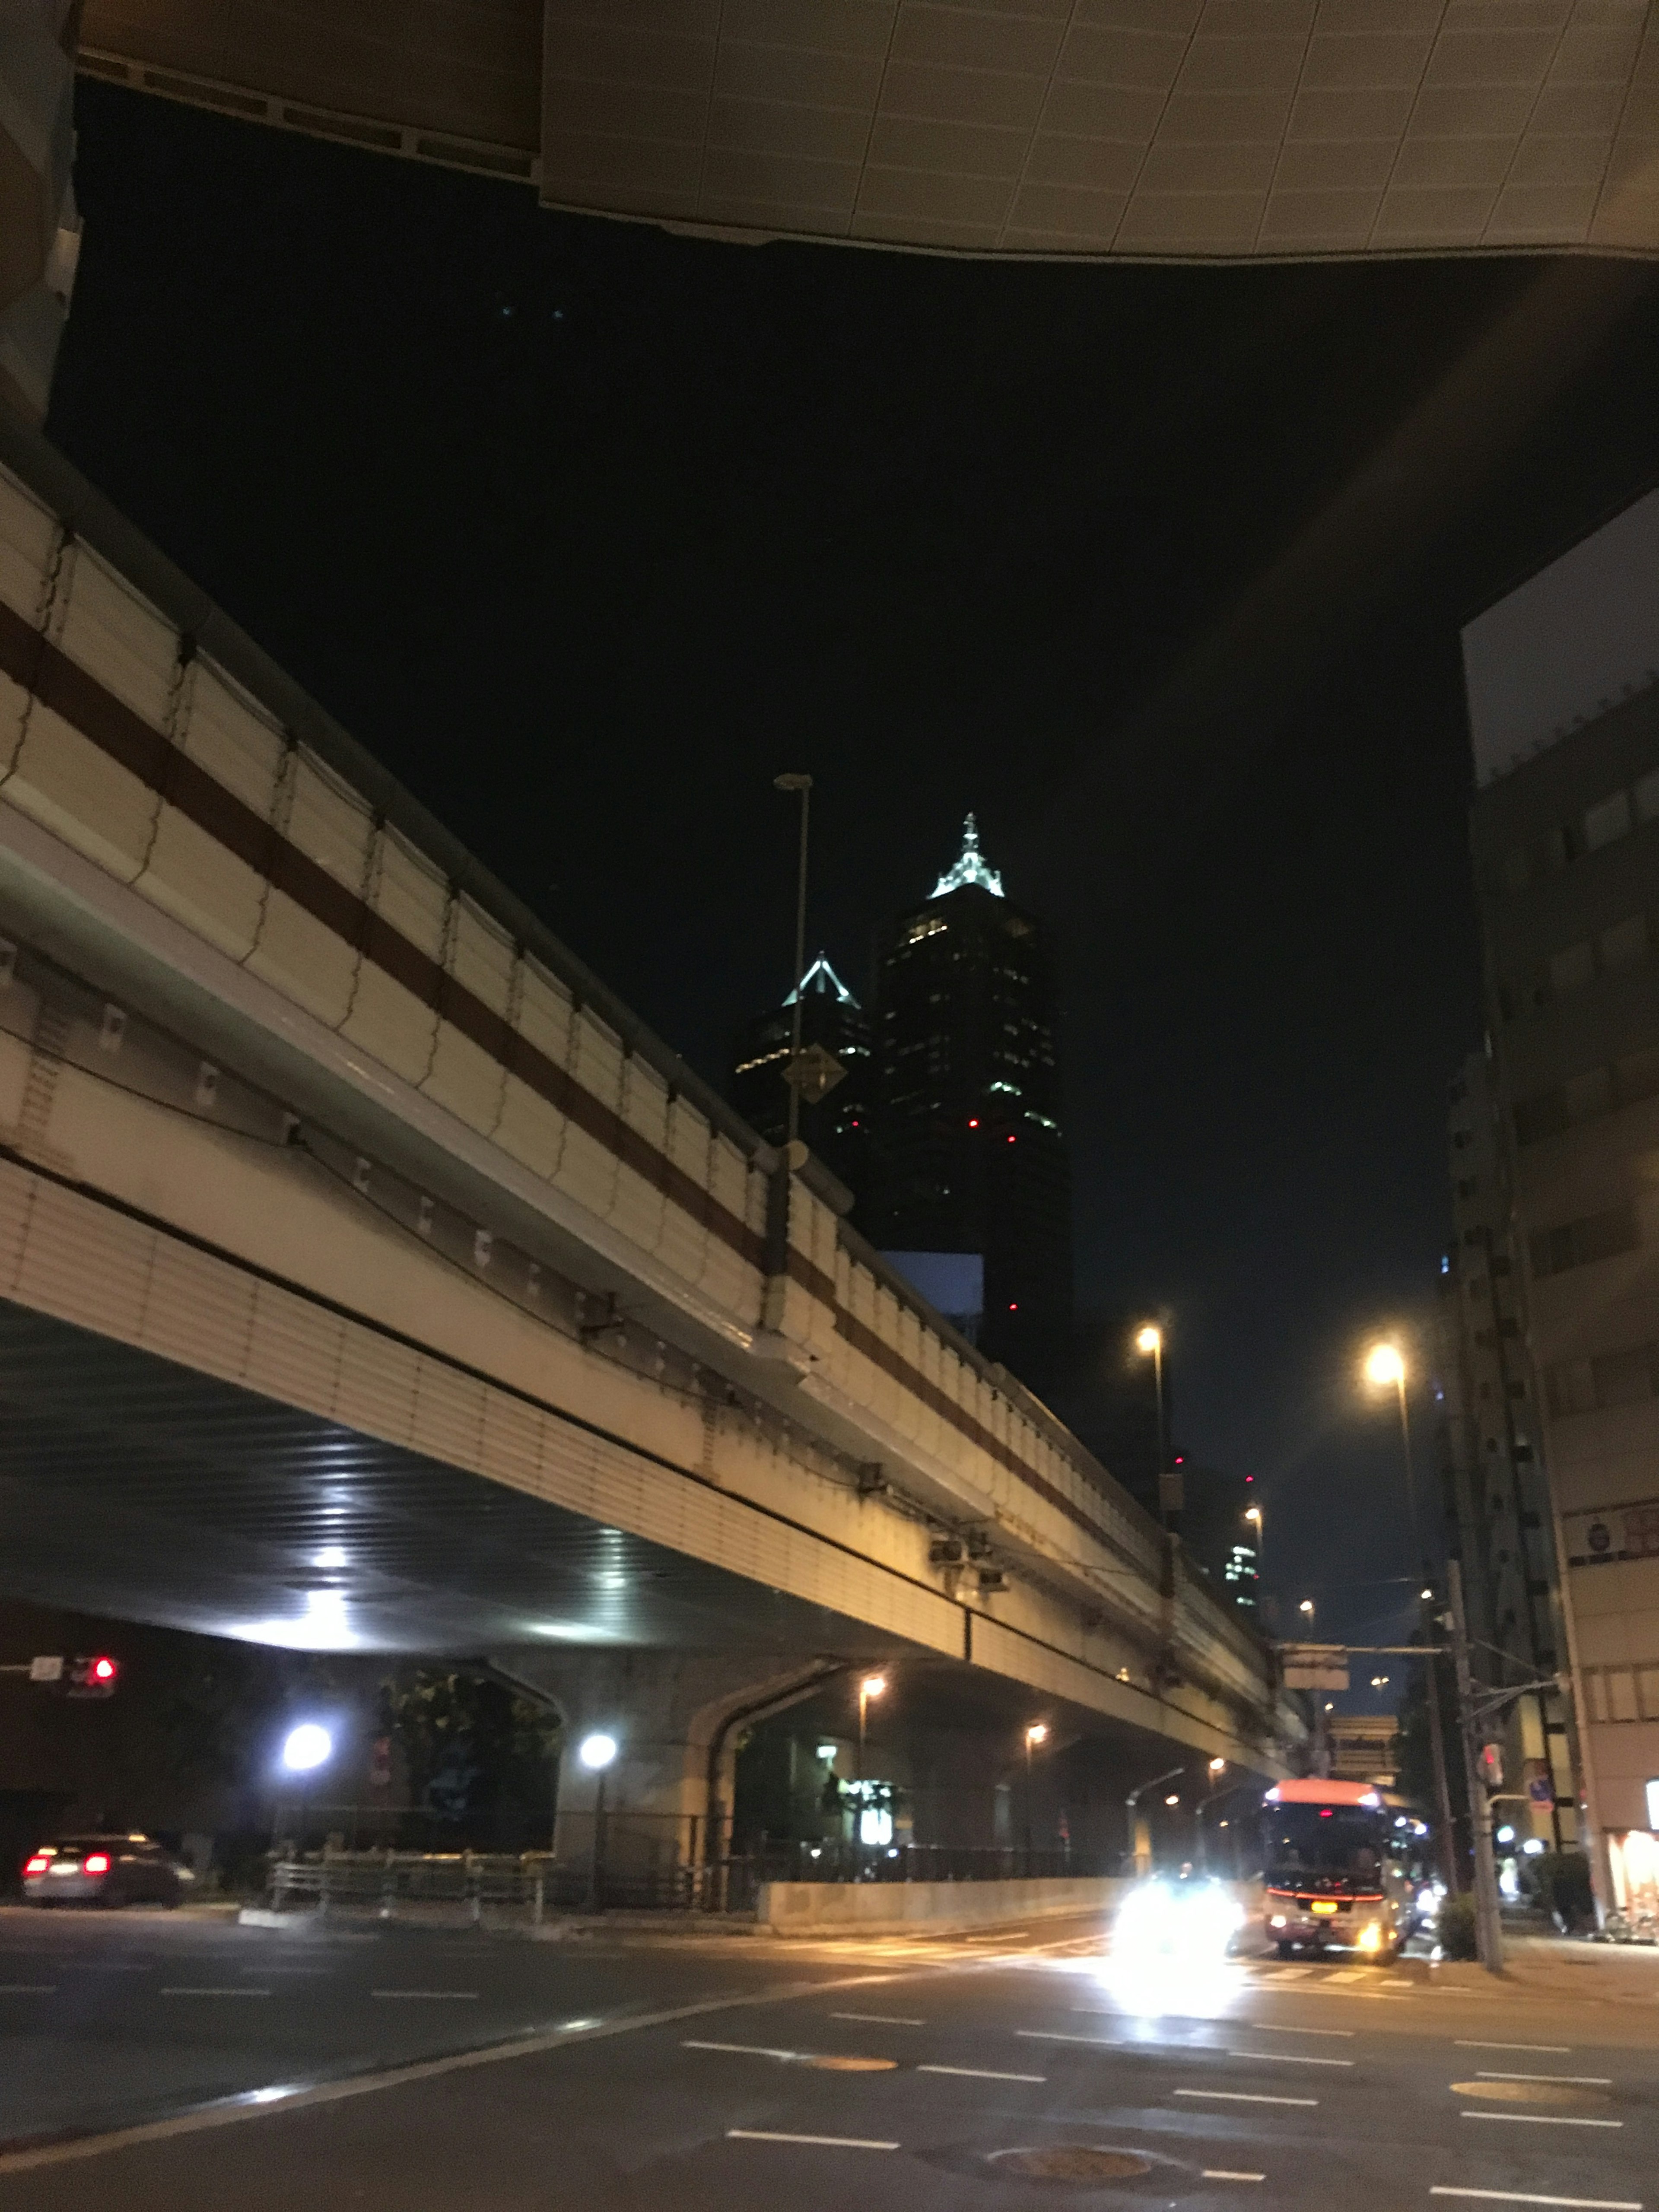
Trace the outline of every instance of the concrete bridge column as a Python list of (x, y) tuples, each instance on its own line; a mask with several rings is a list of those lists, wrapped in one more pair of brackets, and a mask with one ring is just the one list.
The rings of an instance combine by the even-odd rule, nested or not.
[[(738, 1741), (744, 1727), (810, 1697), (848, 1670), (854, 1662), (811, 1654), (736, 1654), (633, 1650), (578, 1654), (514, 1651), (493, 1657), (495, 1670), (558, 1711), (563, 1724), (555, 1823), (555, 1853), (567, 1863), (586, 1863), (592, 1854), (603, 1784), (601, 1848), (608, 1884), (621, 1891), (723, 1858), (729, 1836)], [(617, 1752), (602, 1776), (580, 1759), (581, 1745), (595, 1734), (612, 1738)]]

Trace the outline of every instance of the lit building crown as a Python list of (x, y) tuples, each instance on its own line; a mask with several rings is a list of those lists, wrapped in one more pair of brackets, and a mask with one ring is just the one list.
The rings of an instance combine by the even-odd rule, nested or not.
[[(799, 988), (802, 994), (813, 993), (827, 996), (833, 993), (841, 1004), (856, 1006), (860, 1004), (854, 994), (841, 981), (825, 955), (821, 953), (803, 976)], [(782, 1003), (787, 1006), (796, 1003), (797, 991), (792, 990)]]
[(939, 879), (930, 897), (939, 898), (964, 887), (975, 884), (999, 898), (1004, 896), (1000, 874), (988, 866), (981, 854), (975, 815), (970, 811), (964, 818), (963, 851), (954, 866)]

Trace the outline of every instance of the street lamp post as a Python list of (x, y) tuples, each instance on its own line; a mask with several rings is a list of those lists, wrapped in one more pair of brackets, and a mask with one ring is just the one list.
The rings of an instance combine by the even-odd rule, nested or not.
[(602, 1876), (606, 1771), (617, 1755), (617, 1740), (605, 1733), (592, 1733), (585, 1738), (577, 1749), (580, 1764), (596, 1777), (588, 1884), (588, 1910), (596, 1913), (603, 1910)]
[[(1322, 1778), (1329, 1777), (1330, 1756), (1323, 1694), (1316, 1691), (1313, 1697), (1314, 1716), (1313, 1759), (1315, 1773)], [(1305, 1598), (1298, 1606), (1298, 1610), (1306, 1620), (1310, 1638), (1315, 1627), (1316, 1611), (1315, 1601)]]
[(791, 1052), (788, 1077), (787, 1137), (792, 1145), (798, 1139), (800, 1107), (799, 1066), (802, 1041), (803, 999), (802, 982), (805, 966), (805, 926), (808, 869), (810, 795), (813, 779), (806, 773), (785, 773), (774, 779), (775, 789), (799, 794), (799, 844), (791, 1035)]
[[(1423, 1575), (1419, 1607), (1426, 1607), (1431, 1598), (1428, 1563), (1421, 1534), (1406, 1389), (1407, 1375), (1404, 1358), (1397, 1346), (1386, 1340), (1372, 1346), (1365, 1363), (1365, 1378), (1376, 1388), (1395, 1389), (1399, 1419), (1408, 1514), (1415, 1565)], [(1449, 1889), (1455, 1893), (1459, 1887), (1439, 1690), (1438, 1661), (1433, 1647), (1436, 1640), (1425, 1612), (1419, 1611), (1425, 1633), (1427, 1702), (1431, 1743), (1442, 1838), (1441, 1853), (1442, 1869)]]
[(1033, 1750), (1047, 1740), (1049, 1731), (1046, 1723), (1037, 1723), (1028, 1726), (1024, 1732), (1025, 1796), (1025, 1852), (1027, 1877), (1030, 1875), (1034, 1846), (1033, 1833), (1033, 1794), (1034, 1790)]
[(1164, 1394), (1163, 1375), (1163, 1339), (1161, 1328), (1149, 1322), (1139, 1328), (1135, 1339), (1136, 1348), (1145, 1356), (1150, 1356), (1153, 1363), (1156, 1407), (1158, 1509), (1160, 1523), (1167, 1529), (1169, 1524), (1167, 1450)]
[(1136, 1786), (1126, 1797), (1126, 1805), (1135, 1873), (1138, 1877), (1148, 1876), (1153, 1869), (1150, 1824), (1142, 1820), (1139, 1812), (1139, 1800), (1146, 1792), (1181, 1777), (1187, 1771), (1184, 1765), (1159, 1774)]
[(1478, 1953), (1482, 1964), (1493, 1974), (1501, 1974), (1504, 1969), (1500, 1903), (1493, 1849), (1491, 1814), (1479, 1769), (1473, 1690), (1460, 1562), (1455, 1559), (1449, 1561), (1449, 1589), (1460, 1735), (1469, 1807), (1474, 1868), (1474, 1896)]
[[(1213, 1789), (1199, 1801), (1194, 1812), (1194, 1833), (1200, 1862), (1206, 1873), (1209, 1872), (1209, 1854), (1204, 1825), (1204, 1815), (1209, 1805), (1231, 1794), (1234, 1784), (1223, 1784)], [(1207, 1773), (1212, 1782), (1218, 1784), (1226, 1769), (1227, 1762), (1224, 1758), (1217, 1757), (1208, 1760)]]
[(855, 1847), (862, 1844), (866, 1802), (864, 1789), (867, 1710), (870, 1701), (884, 1694), (888, 1685), (884, 1674), (874, 1673), (860, 1678), (858, 1687), (858, 1735), (855, 1778), (857, 1789), (854, 1843)]
[(1246, 1522), (1254, 1524), (1255, 1532), (1258, 1572), (1265, 1559), (1265, 1534), (1263, 1512), (1260, 1507), (1254, 1505), (1245, 1509), (1243, 1516)]

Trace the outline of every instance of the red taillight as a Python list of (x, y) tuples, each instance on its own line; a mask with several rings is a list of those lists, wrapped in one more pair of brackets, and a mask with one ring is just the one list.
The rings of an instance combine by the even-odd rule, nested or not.
[(43, 1874), (50, 1863), (46, 1855), (36, 1853), (25, 1863), (22, 1871), (25, 1876)]
[(90, 1875), (101, 1875), (108, 1872), (111, 1863), (109, 1856), (100, 1851), (87, 1855), (82, 1863), (82, 1872)]
[(95, 1683), (113, 1683), (118, 1672), (117, 1663), (108, 1656), (99, 1656), (93, 1661), (89, 1670), (91, 1678)]

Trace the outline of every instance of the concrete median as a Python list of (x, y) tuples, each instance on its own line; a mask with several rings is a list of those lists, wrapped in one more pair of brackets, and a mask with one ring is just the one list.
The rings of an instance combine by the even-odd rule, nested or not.
[(1104, 1923), (1130, 1884), (1117, 1878), (1056, 1877), (977, 1881), (835, 1883), (776, 1882), (761, 1885), (757, 1901), (757, 1921), (762, 1929), (780, 1936), (909, 1929), (936, 1931), (1022, 1922), (1033, 1917), (1099, 1911)]

